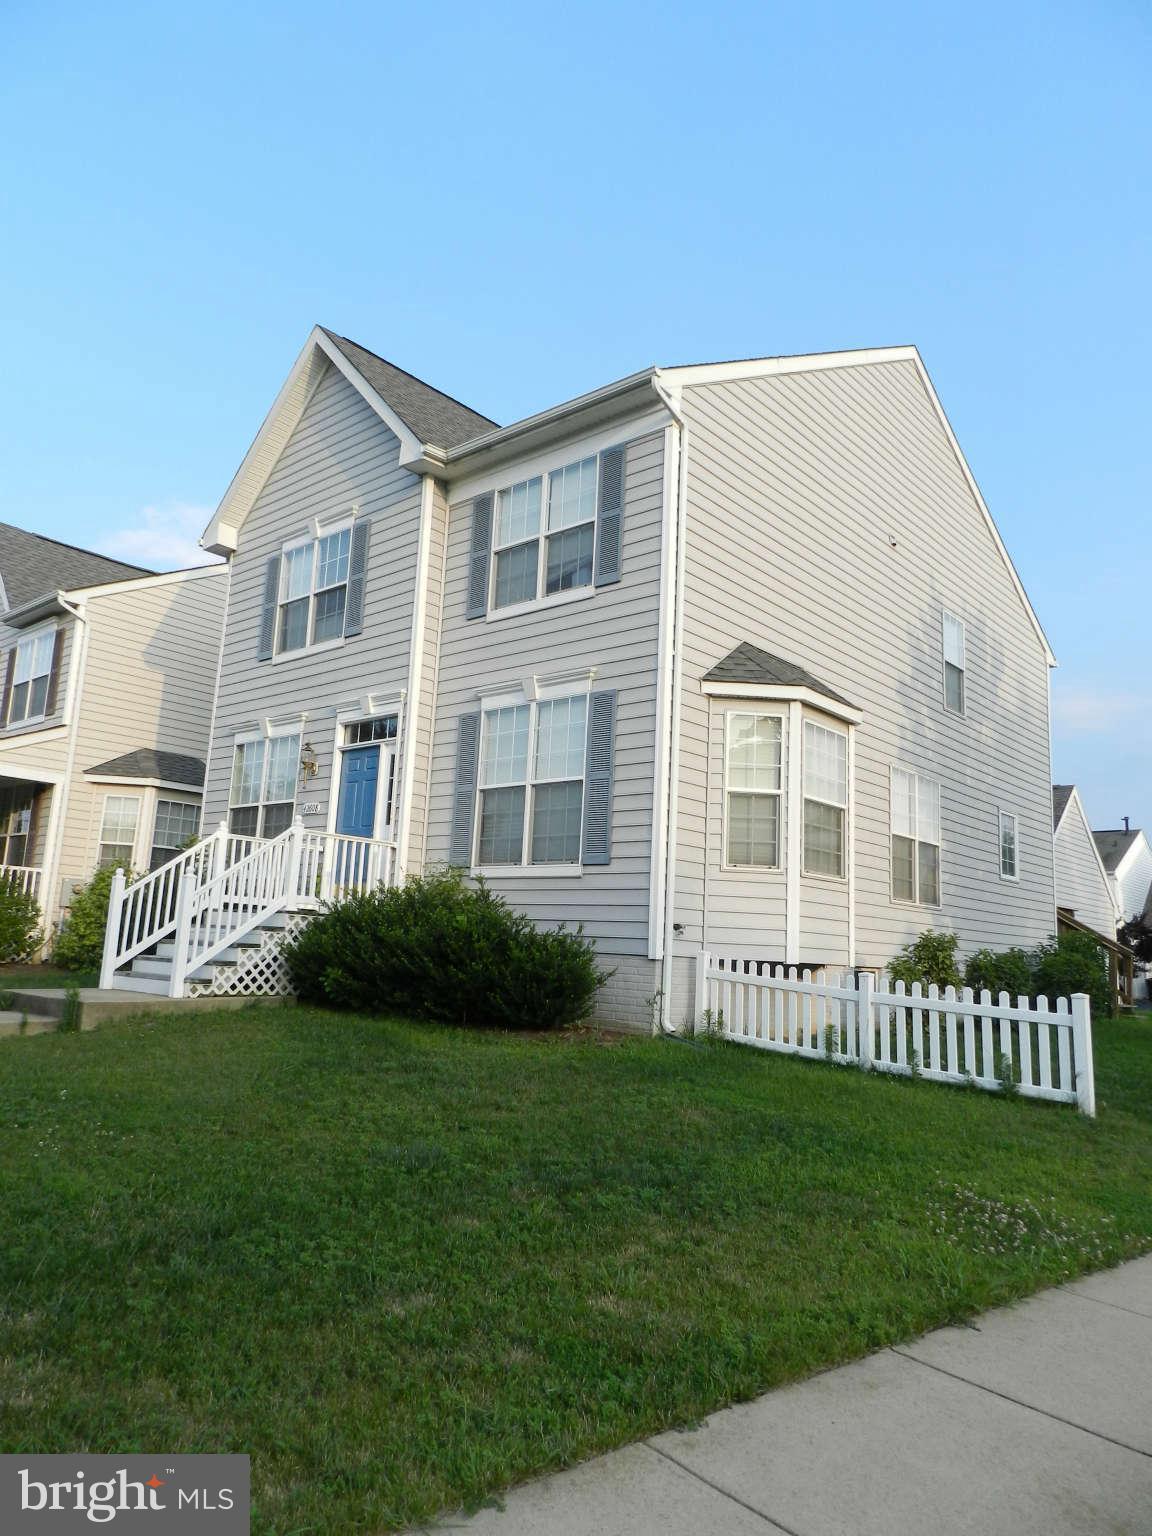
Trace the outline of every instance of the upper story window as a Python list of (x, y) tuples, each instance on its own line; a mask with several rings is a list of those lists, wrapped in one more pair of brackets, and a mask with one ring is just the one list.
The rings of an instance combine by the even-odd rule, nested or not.
[(276, 648), (279, 655), (342, 638), (345, 627), (352, 531), (349, 525), (319, 536), (284, 548), (281, 565)]
[(999, 833), (1000, 873), (1002, 878), (1008, 880), (1019, 880), (1018, 818), (1015, 814), (1001, 811), (999, 815)]
[(498, 492), (493, 547), (494, 553), (492, 607), (500, 608), (592, 584), (597, 498), (597, 457), (590, 457), (542, 476), (524, 481)]
[(513, 865), (580, 864), (588, 698), (583, 695), (491, 708), (483, 711), (480, 748), (478, 866)]
[(965, 626), (962, 620), (945, 611), (942, 618), (942, 632), (945, 706), (949, 711), (963, 715), (966, 710), (966, 641)]
[(894, 900), (935, 906), (940, 904), (941, 795), (939, 783), (903, 769), (892, 768), (891, 782), (892, 895)]
[(42, 719), (47, 714), (57, 630), (53, 628), (41, 631), (20, 641), (15, 651), (10, 698), (6, 724), (10, 725)]
[(803, 731), (803, 873), (844, 877), (845, 866), (848, 772), (848, 733), (805, 720)]
[(725, 859), (728, 865), (776, 868), (780, 866), (783, 739), (783, 719), (782, 715), (729, 712), (726, 718), (726, 760), (725, 764), (726, 824)]
[(286, 830), (292, 821), (300, 762), (301, 734), (295, 733), (245, 739), (236, 742), (230, 798), (229, 827), (235, 835), (271, 838)]
[(141, 802), (139, 796), (111, 795), (105, 797), (100, 836), (98, 863), (100, 867), (120, 867), (128, 870), (132, 863)]

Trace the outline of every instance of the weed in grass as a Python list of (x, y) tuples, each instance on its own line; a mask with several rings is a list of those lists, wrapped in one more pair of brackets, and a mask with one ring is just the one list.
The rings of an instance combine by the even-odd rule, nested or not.
[(70, 984), (65, 990), (63, 1009), (57, 1030), (62, 1033), (73, 1033), (79, 1031), (82, 1013), (82, 1006), (79, 987)]

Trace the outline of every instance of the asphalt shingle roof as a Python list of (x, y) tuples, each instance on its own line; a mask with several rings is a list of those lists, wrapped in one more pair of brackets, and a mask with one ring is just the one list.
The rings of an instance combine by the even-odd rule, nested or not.
[(1052, 785), (1053, 805), (1053, 828), (1058, 827), (1073, 790), (1074, 785)]
[(767, 652), (747, 642), (743, 642), (705, 675), (704, 681), (806, 687), (851, 708), (856, 708), (850, 701), (798, 665)]
[(154, 748), (140, 748), (85, 770), (86, 774), (102, 778), (151, 778), (197, 790), (202, 788), (205, 777), (205, 762), (194, 756)]
[(1118, 830), (1093, 831), (1093, 835), (1102, 861), (1108, 874), (1114, 872), (1122, 858), (1139, 835), (1139, 828), (1128, 831)]
[(147, 570), (4, 523), (0, 523), (0, 573), (10, 610), (18, 609), (38, 598), (57, 591), (108, 583), (153, 574)]
[(325, 333), (422, 443), (431, 443), (444, 448), (452, 448), (497, 428), (497, 424), (349, 339), (322, 327)]

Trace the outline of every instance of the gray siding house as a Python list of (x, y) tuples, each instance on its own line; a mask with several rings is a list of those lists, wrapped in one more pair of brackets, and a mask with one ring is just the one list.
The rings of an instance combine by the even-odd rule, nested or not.
[[(205, 826), (255, 860), (260, 842), (294, 835), (311, 875), (279, 901), (279, 921), (323, 890), (363, 883), (353, 866), (390, 880), (446, 862), (467, 867), (541, 924), (582, 923), (615, 973), (601, 997), (601, 1017), (635, 1027), (678, 1024), (692, 1011), (696, 968), (702, 952), (797, 964), (878, 967), (923, 928), (957, 930), (965, 948), (1035, 943), (1053, 931), (1055, 914), (1049, 756), (1048, 645), (914, 347), (646, 370), (502, 428), (341, 336), (315, 329), (206, 532), (204, 546), (228, 557), (230, 592), (208, 765)], [(109, 963), (128, 984), (167, 987), (161, 965), (134, 967), (127, 941)], [(213, 987), (210, 965), (191, 978)]]
[(223, 565), (159, 575), (8, 525), (0, 527), (0, 867), (0, 878), (36, 895), (48, 931), (67, 909), (73, 888), (100, 866), (121, 864), (137, 871), (165, 862), (197, 833), (227, 583)]
[(1114, 940), (1121, 918), (1110, 878), (1089, 825), (1078, 790), (1075, 785), (1053, 785), (1053, 817), (1057, 906), (1110, 940)]

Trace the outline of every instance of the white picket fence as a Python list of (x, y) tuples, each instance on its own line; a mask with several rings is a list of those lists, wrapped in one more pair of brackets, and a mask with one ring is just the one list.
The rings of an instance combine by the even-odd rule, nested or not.
[(1085, 993), (1057, 999), (1018, 997), (982, 991), (912, 987), (867, 973), (813, 971), (703, 953), (697, 963), (696, 1004), (697, 1029), (705, 1019), (727, 1039), (761, 1048), (900, 1074), (918, 1072), (927, 1079), (1000, 1091), (1009, 1077), (1026, 1096), (1076, 1104), (1085, 1115), (1095, 1115), (1095, 1103), (1090, 1004)]

